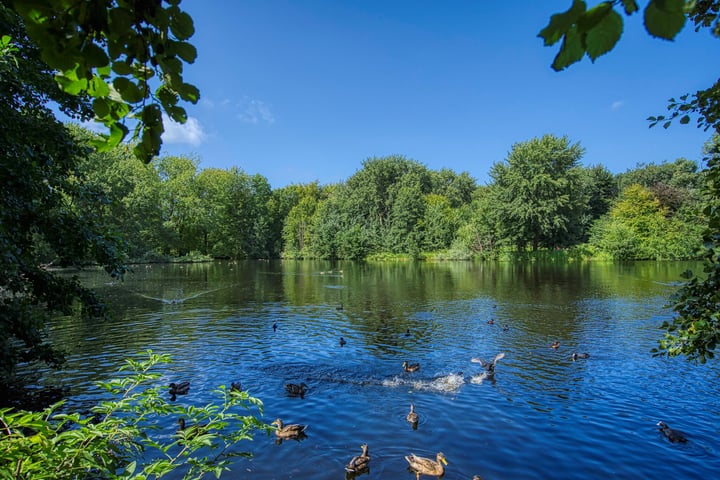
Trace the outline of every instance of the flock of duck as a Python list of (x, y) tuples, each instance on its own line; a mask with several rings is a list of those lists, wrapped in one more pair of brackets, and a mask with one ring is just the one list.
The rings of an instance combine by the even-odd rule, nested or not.
[[(440, 478), (444, 475), (448, 462), (443, 452), (437, 452), (435, 459), (421, 457), (412, 453), (404, 457), (410, 467), (416, 474), (416, 480), (422, 475), (434, 476)], [(278, 418), (271, 423), (275, 427), (275, 434), (280, 441), (284, 439), (303, 439), (308, 425), (301, 424), (286, 424)], [(347, 474), (352, 477), (369, 471), (370, 463), (369, 446), (364, 442), (361, 446), (361, 454), (352, 457), (345, 467)], [(497, 362), (505, 357), (505, 352), (499, 352), (490, 362), (478, 357), (471, 358), (471, 362), (480, 364), (484, 370), (478, 379), (493, 379), (495, 374)], [(664, 421), (659, 421), (657, 425), (658, 429), (671, 443), (684, 443), (689, 441), (683, 432), (670, 428)], [(175, 400), (177, 395), (184, 395), (188, 393), (190, 388), (190, 382), (186, 381), (178, 383), (169, 383), (169, 390), (171, 400)], [(289, 383), (284, 386), (288, 395), (304, 398), (309, 386), (304, 383)], [(416, 429), (419, 421), (419, 416), (415, 409), (415, 405), (411, 403), (409, 412), (406, 416), (406, 420)], [(420, 364), (403, 361), (402, 368), (407, 373), (417, 372), (420, 368)], [(583, 352), (574, 352), (571, 356), (573, 361), (590, 358), (590, 354)], [(182, 418), (178, 420), (179, 426), (178, 431), (189, 429)], [(232, 382), (231, 391), (241, 391), (242, 387), (240, 383)], [(551, 342), (550, 348), (556, 349), (560, 347), (560, 341)], [(347, 343), (344, 338), (340, 336), (340, 347)], [(479, 475), (474, 475), (472, 480), (483, 480)], [(277, 331), (278, 326), (275, 322), (272, 327), (273, 331)], [(196, 425), (192, 427), (197, 432), (202, 426)], [(335, 309), (342, 310), (344, 306), (340, 305)], [(494, 324), (492, 319), (486, 323)]]

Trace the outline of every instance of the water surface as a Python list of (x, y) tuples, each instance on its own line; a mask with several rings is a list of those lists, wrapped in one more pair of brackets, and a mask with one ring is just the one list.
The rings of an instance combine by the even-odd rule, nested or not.
[[(470, 479), (475, 473), (486, 479), (716, 478), (720, 470), (718, 384), (720, 369), (716, 363), (700, 366), (678, 359), (653, 358), (650, 353), (660, 335), (659, 325), (671, 316), (665, 306), (688, 263), (517, 265), (486, 263), (382, 264), (279, 262), (219, 262), (210, 264), (137, 266), (124, 282), (112, 282), (99, 272), (84, 273), (83, 280), (106, 296), (115, 315), (107, 322), (60, 319), (51, 325), (52, 338), (69, 352), (66, 371), (45, 375), (72, 388), (71, 404), (86, 405), (102, 394), (93, 382), (112, 378), (124, 358), (147, 349), (172, 355), (174, 363), (163, 367), (163, 381), (190, 380), (191, 392), (177, 401), (200, 405), (210, 402), (217, 385), (238, 381), (264, 403), (264, 422), (280, 417), (286, 422), (309, 424), (306, 440), (279, 443), (263, 434), (241, 446), (254, 456), (237, 460), (225, 478), (288, 479), (344, 479), (343, 467), (367, 441), (372, 459), (370, 472), (359, 478), (414, 479), (403, 457), (411, 452), (430, 457), (443, 450), (449, 462), (444, 479)], [(688, 444), (670, 444), (654, 426), (660, 419), (688, 434)], [(490, 360), (501, 351), (506, 356), (498, 361), (494, 379), (482, 379), (482, 365), (470, 361), (474, 356)], [(288, 382), (305, 382), (310, 388), (304, 398), (287, 397), (283, 385)], [(421, 418), (415, 430), (404, 418), (412, 402)], [(405, 360), (422, 364), (418, 373), (406, 374), (400, 365)], [(590, 358), (572, 361), (574, 351), (590, 353)]]

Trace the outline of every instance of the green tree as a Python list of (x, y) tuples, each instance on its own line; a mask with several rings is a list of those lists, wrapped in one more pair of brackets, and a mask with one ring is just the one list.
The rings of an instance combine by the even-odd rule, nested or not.
[(530, 245), (534, 251), (541, 247), (548, 248), (571, 245), (581, 236), (577, 229), (579, 219), (584, 212), (587, 201), (583, 191), (580, 170), (576, 167), (585, 150), (578, 143), (571, 145), (567, 137), (560, 138), (550, 135), (515, 144), (505, 162), (494, 164), (489, 173), (494, 182), (491, 186), (493, 208), (497, 209), (503, 236), (512, 241), (520, 252)]
[(77, 206), (104, 201), (102, 194), (86, 185), (78, 168), (79, 157), (87, 153), (75, 143), (70, 132), (56, 119), (48, 104), (53, 101), (59, 110), (79, 119), (87, 119), (91, 110), (82, 99), (59, 90), (48, 67), (40, 58), (40, 52), (26, 36), (19, 17), (3, 1), (0, 8), (0, 104), (0, 257), (0, 384), (10, 383), (17, 363), (38, 360), (57, 364), (62, 356), (45, 341), (44, 330), (46, 318), (59, 312), (70, 313), (80, 299), (84, 314), (102, 314), (102, 304), (74, 278), (61, 277), (48, 269), (49, 264), (78, 267), (90, 259), (102, 264), (111, 275), (121, 277), (125, 271), (120, 241), (91, 215)]
[[(720, 282), (720, 263), (716, 253), (720, 247), (720, 211), (717, 207), (719, 195), (720, 162), (716, 160), (718, 149), (710, 149), (707, 171), (706, 198), (704, 212), (708, 221), (704, 236), (705, 256), (705, 280), (699, 280), (689, 273), (690, 280), (679, 292), (675, 310), (679, 315), (672, 323), (664, 325), (666, 336), (660, 343), (658, 353), (671, 356), (682, 355), (702, 361), (712, 357), (720, 339), (720, 298), (718, 294)], [(636, 0), (605, 1), (588, 10), (585, 1), (573, 0), (570, 10), (552, 16), (549, 23), (539, 34), (547, 47), (563, 40), (552, 65), (555, 70), (561, 70), (580, 60), (587, 54), (592, 61), (613, 49), (623, 33), (623, 13), (629, 17), (640, 10)], [(690, 19), (696, 30), (707, 29), (716, 37), (720, 37), (720, 2), (716, 0), (649, 0), (643, 12), (645, 29), (651, 36), (672, 41)], [(651, 126), (661, 124), (667, 129), (676, 119), (682, 124), (689, 123), (692, 115), (696, 117), (698, 127), (720, 133), (720, 79), (708, 88), (670, 99), (668, 103), (669, 114), (650, 117)]]
[(179, 156), (165, 156), (156, 160), (154, 164), (161, 182), (160, 189), (160, 208), (162, 213), (163, 227), (161, 242), (162, 251), (166, 254), (182, 256), (201, 249), (203, 239), (201, 224), (202, 213), (195, 185), (195, 180), (197, 173), (198, 160)]

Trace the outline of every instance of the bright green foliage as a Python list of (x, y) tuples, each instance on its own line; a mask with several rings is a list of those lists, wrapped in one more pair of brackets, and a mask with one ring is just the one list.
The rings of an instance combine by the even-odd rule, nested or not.
[(173, 121), (184, 123), (187, 118), (184, 108), (179, 105), (180, 100), (195, 103), (199, 100), (199, 89), (183, 80), (183, 65), (193, 63), (197, 55), (195, 47), (187, 41), (195, 33), (192, 18), (179, 8), (180, 1), (163, 1), (99, 0), (76, 1), (72, 0), (3, 0), (1, 8), (14, 10), (22, 17), (28, 35), (42, 52), (42, 59), (55, 73), (55, 79), (64, 91), (70, 94), (91, 97), (94, 117), (110, 129), (105, 141), (99, 147), (109, 149), (119, 144), (129, 131), (125, 121), (129, 116), (135, 122), (134, 137), (139, 141), (135, 146), (135, 154), (146, 162), (159, 153), (163, 129), (162, 114), (163, 110)]
[(505, 162), (493, 164), (490, 174), (494, 182), (491, 189), (491, 208), (496, 209), (502, 237), (510, 239), (520, 252), (530, 245), (534, 251), (541, 247), (552, 248), (574, 244), (582, 234), (576, 229), (585, 210), (587, 202), (582, 185), (582, 177), (577, 165), (585, 150), (578, 144), (571, 145), (567, 137), (560, 138), (550, 135), (515, 144)]
[[(65, 411), (61, 402), (39, 412), (31, 412), (0, 409), (0, 478), (53, 480), (87, 478), (124, 479), (157, 479), (180, 474), (187, 478), (200, 478), (209, 473), (219, 477), (228, 467), (230, 457), (243, 453), (237, 449), (240, 442), (252, 439), (253, 434), (259, 431), (269, 432), (270, 428), (258, 420), (250, 411), (262, 415), (262, 403), (246, 393), (233, 391), (223, 386), (216, 391), (219, 403), (211, 403), (203, 407), (186, 406), (166, 400), (168, 394), (157, 384), (162, 375), (157, 372), (157, 365), (170, 362), (169, 357), (148, 352), (145, 359), (129, 359), (121, 371), (127, 372), (119, 379), (99, 384), (112, 397), (91, 408), (92, 417)], [(185, 418), (187, 426), (186, 430), (175, 433), (178, 418)], [(171, 425), (172, 433), (164, 425)]]
[(324, 195), (317, 182), (311, 184), (295, 186), (293, 187), (297, 194), (296, 204), (287, 212), (284, 223), (282, 237), (284, 241), (284, 256), (291, 258), (303, 258), (307, 255), (306, 248), (309, 239), (311, 222), (319, 203)]

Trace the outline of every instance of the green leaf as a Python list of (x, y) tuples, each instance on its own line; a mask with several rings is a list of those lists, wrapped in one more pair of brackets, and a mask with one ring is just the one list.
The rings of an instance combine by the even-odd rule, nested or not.
[(109, 87), (103, 79), (96, 75), (90, 81), (88, 85), (88, 95), (95, 97), (104, 97), (109, 95), (110, 91)]
[(194, 27), (192, 17), (185, 12), (181, 11), (172, 17), (170, 28), (173, 35), (179, 40), (185, 40), (191, 37), (194, 33)]
[(568, 66), (578, 61), (583, 57), (585, 50), (582, 44), (581, 36), (575, 27), (573, 27), (566, 33), (560, 50), (553, 61), (552, 68), (557, 71), (562, 70)]
[(100, 47), (92, 42), (87, 42), (80, 51), (83, 56), (88, 67), (102, 67), (108, 65), (109, 59), (104, 50)]
[(132, 73), (132, 69), (130, 64), (126, 61), (117, 61), (112, 63), (112, 71), (119, 75), (128, 75)]
[(685, 0), (652, 0), (647, 6), (644, 12), (644, 21), (645, 27), (648, 33), (655, 37), (669, 40), (673, 40), (682, 29), (686, 20), (684, 10)]
[(544, 45), (549, 46), (555, 44), (562, 38), (567, 35), (567, 33), (576, 23), (580, 15), (586, 11), (586, 3), (581, 0), (573, 0), (573, 4), (569, 10), (559, 14), (555, 14), (551, 16), (549, 24), (539, 32), (538, 36), (544, 39)]
[(105, 99), (103, 98), (95, 98), (92, 103), (92, 107), (95, 114), (98, 118), (102, 119), (109, 115), (110, 109)]
[(599, 4), (579, 16), (577, 20), (577, 28), (580, 33), (586, 33), (592, 29), (605, 18), (605, 17), (612, 9), (612, 4), (606, 1)]
[(57, 82), (64, 91), (72, 95), (79, 95), (81, 92), (86, 90), (88, 86), (88, 81), (84, 78), (74, 80), (62, 74), (57, 74), (55, 78)]
[(620, 14), (611, 9), (607, 13), (594, 28), (587, 32), (585, 39), (585, 43), (588, 55), (593, 62), (599, 57), (613, 49), (621, 37), (623, 30), (623, 20)]
[(144, 97), (136, 84), (124, 77), (118, 77), (113, 80), (113, 85), (123, 100), (129, 103), (137, 103), (144, 99)]
[(183, 83), (178, 89), (178, 93), (183, 100), (188, 101), (194, 104), (198, 101), (200, 97), (200, 93), (198, 88), (191, 84)]
[(627, 15), (630, 15), (637, 11), (638, 11), (638, 6), (635, 0), (622, 0), (622, 5), (623, 3), (624, 10)]
[(191, 44), (186, 42), (172, 42), (172, 51), (185, 61), (188, 63), (193, 63), (197, 57), (197, 51), (195, 47)]

